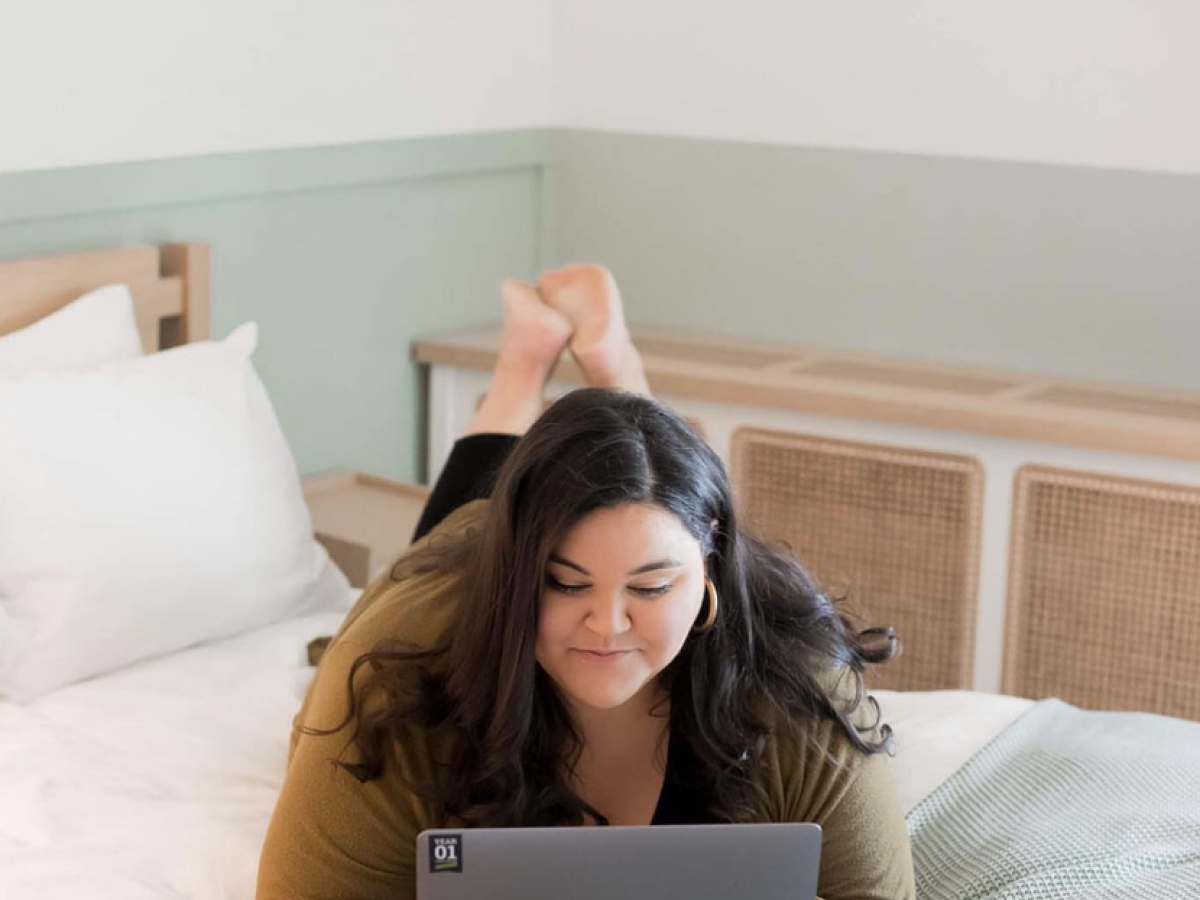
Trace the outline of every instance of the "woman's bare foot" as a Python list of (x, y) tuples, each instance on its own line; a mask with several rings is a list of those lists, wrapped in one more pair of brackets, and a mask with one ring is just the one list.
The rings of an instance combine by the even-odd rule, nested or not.
[(564, 315), (544, 303), (536, 287), (515, 279), (506, 279), (501, 286), (504, 319), (498, 356), (491, 383), (483, 401), (466, 429), (465, 434), (492, 433), (523, 434), (542, 411), (544, 388), (572, 334), (572, 325)]
[(572, 324), (565, 315), (544, 302), (537, 288), (518, 279), (508, 278), (501, 283), (501, 294), (504, 311), (504, 322), (501, 334), (499, 355), (502, 361), (521, 365), (550, 374), (567, 345), (572, 333)]
[(545, 302), (564, 316), (574, 328), (569, 347), (589, 385), (614, 388), (645, 394), (650, 393), (640, 355), (632, 343), (625, 321), (620, 293), (612, 274), (602, 266), (591, 264), (575, 264), (544, 273), (539, 280), (538, 288)]

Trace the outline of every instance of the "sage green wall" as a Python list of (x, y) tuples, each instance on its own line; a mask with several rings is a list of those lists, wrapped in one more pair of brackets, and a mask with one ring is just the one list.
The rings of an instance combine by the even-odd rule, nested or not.
[(202, 239), (213, 246), (213, 334), (221, 338), (242, 321), (257, 320), (261, 342), (254, 358), (303, 473), (352, 466), (403, 478), (419, 477), (423, 439), (416, 366), (410, 359), (410, 341), (416, 335), (499, 319), (498, 283), (505, 275), (533, 276), (549, 246), (543, 239), (548, 134), (524, 131), (297, 150), (274, 151), (0, 175), (0, 259), (126, 244)]
[(601, 260), (613, 269), (623, 290), (630, 320), (635, 323), (1130, 383), (1190, 389), (1200, 388), (1200, 176), (578, 131), (555, 132), (558, 167), (557, 258)]
[(592, 132), (527, 130), (295, 150), (271, 151), (0, 175), (0, 259), (141, 242), (202, 239), (213, 243), (214, 336), (222, 337), (241, 321), (258, 320), (262, 331), (255, 359), (303, 473), (351, 466), (405, 478), (421, 477), (424, 437), (420, 386), (409, 348), (414, 336), (499, 320), (498, 284), (505, 275), (531, 277), (545, 265), (590, 258), (610, 265), (622, 285), (632, 323), (1195, 390), (1200, 383), (1200, 252), (1200, 177)]

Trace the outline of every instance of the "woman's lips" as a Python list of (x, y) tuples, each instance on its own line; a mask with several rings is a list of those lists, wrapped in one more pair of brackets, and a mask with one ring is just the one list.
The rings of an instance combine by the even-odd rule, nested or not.
[(590, 661), (601, 662), (608, 662), (617, 660), (635, 652), (631, 650), (597, 651), (577, 648), (575, 650), (581, 657)]

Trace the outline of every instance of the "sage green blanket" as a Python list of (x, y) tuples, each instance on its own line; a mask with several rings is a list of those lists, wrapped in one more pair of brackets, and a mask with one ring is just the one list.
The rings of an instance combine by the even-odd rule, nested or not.
[(1147, 714), (1087, 712), (1054, 699), (1039, 701), (908, 814), (907, 823), (912, 842), (919, 900), (1057, 900), (1061, 898), (1116, 898), (1142, 900), (1200, 898), (1200, 724)]

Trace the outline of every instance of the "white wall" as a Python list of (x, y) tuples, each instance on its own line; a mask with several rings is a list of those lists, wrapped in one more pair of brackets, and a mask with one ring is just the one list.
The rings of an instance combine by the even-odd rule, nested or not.
[(0, 4), (0, 172), (263, 148), (314, 145), (513, 128), (550, 125), (549, 0), (341, 0), (332, 3), (297, 0), (39, 0)]
[(1194, 113), (1200, 65), (1193, 38), (1200, 33), (1200, 4), (1192, 0), (1018, 0), (987, 4), (948, 0), (864, 3), (860, 0), (652, 0), (341, 0), (337, 3), (296, 0), (109, 0), (42, 0), (0, 6), (0, 172), (216, 152), (553, 125), (674, 135), (1200, 173), (1200, 117)]
[(593, 129), (1184, 172), (1200, 172), (1200, 51), (1200, 4), (1193, 0), (1006, 0), (987, 4), (962, 0), (725, 0), (555, 0), (552, 29), (555, 121), (561, 125)]

